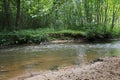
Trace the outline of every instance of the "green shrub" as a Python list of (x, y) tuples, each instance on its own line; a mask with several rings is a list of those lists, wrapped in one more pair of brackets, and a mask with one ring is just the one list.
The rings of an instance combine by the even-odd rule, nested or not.
[(93, 26), (93, 27), (86, 30), (86, 38), (89, 40), (94, 40), (105, 39), (112, 38), (113, 34), (112, 36), (112, 32), (109, 31), (111, 30), (105, 29), (107, 30), (103, 30), (103, 29), (100, 25), (100, 27)]

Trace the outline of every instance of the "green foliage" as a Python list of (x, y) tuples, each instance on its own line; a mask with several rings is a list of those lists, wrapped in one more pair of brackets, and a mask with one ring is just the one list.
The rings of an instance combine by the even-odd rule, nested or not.
[[(1, 0), (0, 3), (0, 31), (2, 31), (0, 34), (0, 44), (6, 45), (7, 44), (12, 44), (31, 43), (39, 43), (42, 41), (47, 41), (55, 39), (77, 39), (82, 37), (86, 37), (88, 40), (92, 39), (92, 40), (108, 38), (119, 37), (120, 33), (120, 28), (119, 30), (120, 24), (120, 0), (36, 0), (38, 1), (32, 0), (19, 0), (21, 1), (20, 12), (20, 22), (19, 26), (18, 31), (15, 31), (16, 27), (15, 26), (17, 6), (17, 1), (16, 0)], [(6, 3), (3, 1), (7, 1), (8, 6), (3, 3)], [(7, 11), (6, 13), (5, 6), (7, 7)], [(6, 24), (10, 23), (9, 24), (9, 25)], [(5, 17), (7, 16), (8, 18)], [(7, 32), (10, 31), (9, 33)]]
[(44, 29), (42, 30), (23, 30), (11, 32), (7, 33), (9, 34), (5, 33), (6, 34), (2, 33), (0, 35), (1, 35), (0, 40), (0, 44), (2, 45), (17, 44), (32, 43), (38, 43), (43, 42), (49, 40), (48, 34), (44, 32), (46, 31)]
[(0, 43), (1, 47), (3, 45), (18, 44), (33, 43), (39, 43), (52, 40), (57, 39), (76, 39), (82, 37), (84, 37), (85, 32), (84, 34), (84, 32), (69, 30), (63, 30), (57, 31), (51, 28), (38, 28), (40, 29), (32, 30), (33, 29), (25, 30), (15, 31), (7, 33), (5, 32), (1, 32), (0, 35), (1, 36), (0, 39)]
[(59, 30), (61, 31), (57, 31), (49, 33), (49, 35), (55, 39), (60, 39), (64, 40), (69, 39), (78, 39), (86, 37), (85, 36), (85, 32), (81, 31), (69, 30)]
[(113, 30), (112, 34), (114, 38), (119, 38), (120, 36), (120, 27), (115, 27)]
[(92, 26), (91, 28), (90, 26), (88, 30), (87, 28), (86, 34), (86, 38), (89, 40), (93, 40), (106, 39), (107, 39), (111, 38), (115, 35), (111, 33), (113, 32), (110, 32), (109, 28), (105, 28), (107, 29), (105, 30), (101, 27), (99, 25), (97, 29), (96, 26)]
[(120, 37), (120, 29), (118, 29), (119, 27), (118, 28), (114, 28), (114, 31), (111, 33), (108, 27), (107, 30), (104, 32), (102, 28), (98, 27), (97, 29), (96, 26), (93, 26), (88, 29), (87, 30), (87, 31), (71, 30), (56, 30), (52, 28), (40, 28), (35, 30), (31, 29), (22, 30), (10, 32), (7, 33), (6, 31), (1, 32), (0, 35), (0, 44), (1, 46), (5, 45), (18, 44), (23, 44), (30, 43), (28, 44), (36, 43), (38, 44), (42, 42), (54, 40), (58, 39), (63, 40), (72, 40), (70, 39), (74, 40), (85, 39), (95, 41), (93, 40), (107, 39), (115, 37), (118, 38), (116, 37)]

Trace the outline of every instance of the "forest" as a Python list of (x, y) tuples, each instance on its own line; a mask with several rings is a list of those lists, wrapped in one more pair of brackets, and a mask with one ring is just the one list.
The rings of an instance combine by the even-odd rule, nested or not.
[(120, 0), (0, 0), (0, 80), (120, 80)]
[(70, 39), (75, 39), (84, 38), (88, 40), (104, 39), (113, 38), (119, 38), (120, 36), (120, 0), (0, 0), (0, 45), (18, 44), (27, 43), (39, 43), (45, 41), (47, 41), (59, 39), (65, 39), (63, 40)]

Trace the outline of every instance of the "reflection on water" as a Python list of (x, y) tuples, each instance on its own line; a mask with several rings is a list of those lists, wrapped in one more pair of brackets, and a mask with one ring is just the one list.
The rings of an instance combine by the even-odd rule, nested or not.
[(60, 66), (78, 65), (82, 65), (87, 62), (91, 61), (99, 57), (110, 56), (119, 56), (120, 54), (120, 42), (114, 42), (110, 43), (98, 43), (90, 44), (86, 43), (74, 44), (73, 43), (69, 44), (54, 44), (44, 45), (30, 46), (18, 47), (6, 49), (0, 49), (0, 80), (6, 80), (12, 77), (14, 77), (22, 74), (29, 73), (34, 72), (32, 71), (48, 70), (52, 70), (56, 69)]

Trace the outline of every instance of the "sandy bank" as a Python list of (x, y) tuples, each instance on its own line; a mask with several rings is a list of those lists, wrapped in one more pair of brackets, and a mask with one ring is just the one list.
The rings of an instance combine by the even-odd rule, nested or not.
[(83, 66), (81, 67), (77, 66), (67, 67), (60, 69), (57, 71), (48, 71), (42, 72), (35, 74), (27, 76), (17, 78), (17, 80), (120, 80), (120, 57), (112, 57), (108, 58), (103, 58), (102, 61), (99, 61), (91, 63), (88, 65)]

